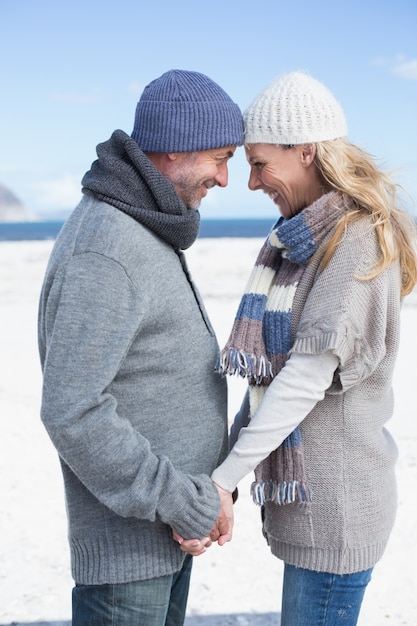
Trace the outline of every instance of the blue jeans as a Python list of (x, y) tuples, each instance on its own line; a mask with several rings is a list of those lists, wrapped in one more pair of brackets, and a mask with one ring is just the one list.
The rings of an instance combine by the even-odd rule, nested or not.
[(117, 584), (91, 585), (76, 585), (73, 590), (72, 597), (72, 626), (180, 626), (184, 624), (192, 564), (192, 557), (187, 554), (182, 569), (174, 574), (148, 580)]
[(312, 571), (285, 564), (284, 569), (284, 575), (282, 601), (281, 626), (356, 626), (366, 587), (371, 578), (372, 569), (353, 574), (341, 575)]

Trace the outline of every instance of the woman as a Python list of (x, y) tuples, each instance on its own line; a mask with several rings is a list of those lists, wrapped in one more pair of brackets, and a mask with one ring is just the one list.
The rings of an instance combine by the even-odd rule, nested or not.
[(273, 554), (285, 562), (281, 622), (282, 626), (356, 625), (363, 596), (373, 568), (384, 552), (394, 521), (396, 506), (394, 467), (398, 449), (384, 426), (393, 414), (392, 377), (398, 349), (401, 299), (413, 289), (417, 279), (414, 223), (397, 205), (396, 186), (366, 152), (348, 141), (344, 112), (328, 89), (308, 75), (297, 71), (280, 77), (264, 90), (245, 113), (245, 148), (250, 170), (249, 189), (266, 192), (282, 213), (259, 254), (219, 366), (219, 372), (247, 377), (250, 390), (232, 429), (232, 449), (223, 464), (212, 473), (214, 482), (228, 492), (233, 492), (241, 478), (255, 469), (252, 497), (262, 507), (263, 531)]

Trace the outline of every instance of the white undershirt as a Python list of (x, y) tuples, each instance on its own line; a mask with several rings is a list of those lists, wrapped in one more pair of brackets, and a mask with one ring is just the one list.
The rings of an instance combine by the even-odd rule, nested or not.
[(242, 478), (254, 470), (256, 466), (281, 444), (284, 440), (303, 420), (324, 396), (332, 381), (334, 373), (340, 361), (332, 352), (328, 351), (317, 355), (293, 353), (280, 372), (273, 380), (267, 389), (260, 405), (248, 426), (241, 429), (237, 440), (224, 462), (212, 474), (212, 480), (226, 490), (232, 492)]

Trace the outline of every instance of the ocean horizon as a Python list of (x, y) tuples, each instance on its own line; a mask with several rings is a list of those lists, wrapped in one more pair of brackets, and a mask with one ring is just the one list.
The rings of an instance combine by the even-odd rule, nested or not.
[[(263, 218), (257, 219), (251, 218), (233, 219), (225, 219), (201, 219), (200, 226), (199, 238), (265, 238), (268, 234), (275, 221), (273, 218)], [(0, 222), (0, 241), (31, 241), (54, 240), (57, 236), (66, 220), (47, 220), (45, 221), (17, 222)]]

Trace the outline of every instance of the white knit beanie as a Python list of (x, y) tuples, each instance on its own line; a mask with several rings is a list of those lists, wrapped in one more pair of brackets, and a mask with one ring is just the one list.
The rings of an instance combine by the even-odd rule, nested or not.
[(300, 144), (329, 140), (347, 136), (347, 125), (342, 108), (329, 90), (321, 83), (304, 72), (293, 72), (281, 76), (271, 83), (254, 101), (244, 113), (245, 137), (245, 144), (264, 143), (281, 145)]

